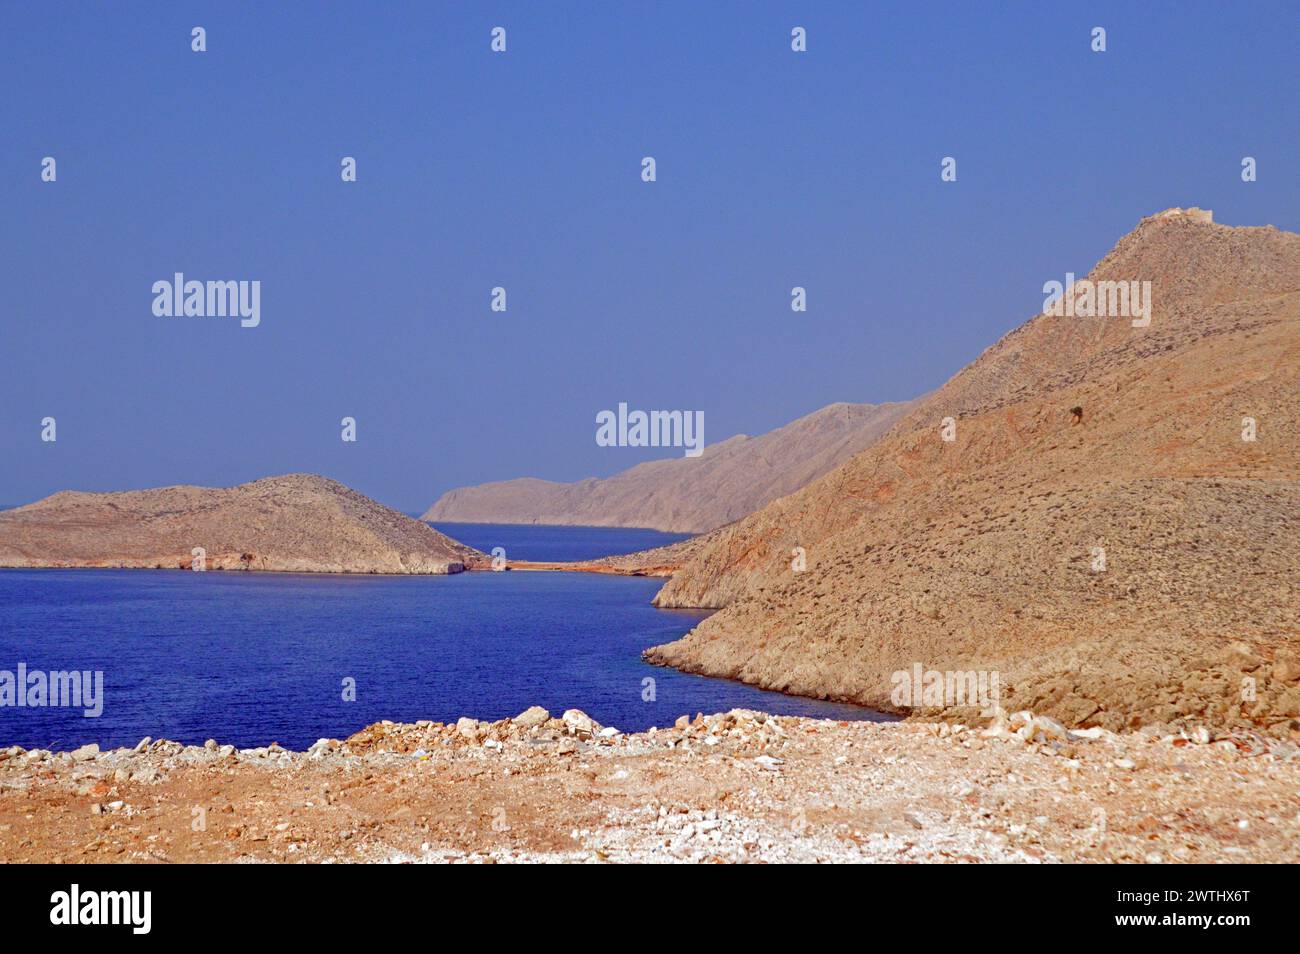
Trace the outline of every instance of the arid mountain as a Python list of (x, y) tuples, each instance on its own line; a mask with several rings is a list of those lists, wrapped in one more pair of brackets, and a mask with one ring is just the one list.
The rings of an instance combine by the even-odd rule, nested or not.
[(421, 518), (430, 521), (443, 521), (644, 527), (670, 532), (699, 533), (727, 524), (806, 484), (867, 447), (888, 430), (909, 407), (909, 403), (863, 404), (835, 403), (757, 438), (739, 435), (707, 447), (699, 458), (682, 457), (644, 463), (606, 479), (590, 478), (570, 484), (525, 478), (455, 489), (443, 495)]
[(332, 480), (313, 475), (297, 474), (263, 479), (230, 488), (179, 486), (115, 493), (60, 492), (35, 503), (0, 513), (0, 567), (125, 567), (192, 568), (194, 547), (204, 548), (208, 569), (354, 573), (451, 574), (485, 559), (483, 555)]
[[(1051, 715), (1070, 725), (1120, 726), (1193, 721), (1229, 725), (1249, 722), (1281, 734), (1300, 729), (1300, 358), (1300, 236), (1269, 227), (1226, 227), (1198, 210), (1172, 210), (1144, 220), (1095, 267), (1090, 280), (1150, 281), (1154, 307), (1150, 325), (1136, 328), (1128, 317), (1036, 317), (1010, 333), (912, 410), (887, 437), (812, 484), (711, 535), (658, 595), (658, 605), (724, 607), (680, 641), (649, 651), (651, 661), (802, 694), (845, 699), (896, 711), (919, 711), (892, 698), (893, 674), (920, 663), (927, 671), (1000, 673), (1003, 707)], [(792, 550), (806, 550), (806, 570), (794, 572)], [(943, 440), (944, 418), (955, 419), (950, 441)]]

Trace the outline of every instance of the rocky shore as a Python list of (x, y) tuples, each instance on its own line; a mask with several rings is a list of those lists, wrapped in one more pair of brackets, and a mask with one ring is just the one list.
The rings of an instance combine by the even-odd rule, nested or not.
[(11, 862), (929, 862), (1300, 862), (1300, 752), (1295, 743), (1244, 732), (1068, 730), (1050, 719), (1012, 712), (979, 729), (950, 724), (835, 722), (743, 711), (678, 718), (673, 726), (627, 735), (572, 709), (557, 717), (537, 707), (493, 724), (465, 717), (454, 723), (374, 724), (344, 740), (322, 739), (302, 753), (270, 746), (242, 750), (210, 739), (203, 747), (145, 739), (134, 747), (102, 752), (92, 744), (68, 753), (0, 749), (0, 861)]

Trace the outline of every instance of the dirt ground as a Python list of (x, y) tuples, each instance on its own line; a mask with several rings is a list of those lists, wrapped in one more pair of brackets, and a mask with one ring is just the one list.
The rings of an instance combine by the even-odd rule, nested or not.
[(574, 710), (557, 719), (535, 709), (500, 723), (373, 725), (345, 741), (323, 740), (303, 754), (274, 747), (239, 751), (214, 741), (201, 748), (163, 741), (102, 753), (88, 747), (69, 753), (0, 749), (0, 861), (11, 862), (1236, 862), (1300, 862), (1300, 759), (1295, 741), (1241, 735), (1217, 739), (1202, 729), (1183, 735), (1065, 731), (1048, 720), (1016, 719), (983, 730), (919, 723), (840, 723), (741, 711), (679, 720), (679, 726), (628, 736), (603, 728)]

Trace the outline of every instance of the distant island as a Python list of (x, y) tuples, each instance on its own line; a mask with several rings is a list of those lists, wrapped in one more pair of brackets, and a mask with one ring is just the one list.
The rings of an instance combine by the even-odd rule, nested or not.
[(262, 479), (230, 488), (180, 486), (112, 493), (60, 492), (35, 503), (0, 513), (0, 567), (112, 567), (350, 573), (450, 574), (488, 562), (486, 556), (447, 537), (423, 523), (384, 506), (334, 480), (314, 475), (296, 474)]
[(427, 521), (638, 527), (681, 533), (702, 533), (734, 521), (811, 482), (875, 442), (912, 406), (908, 401), (878, 404), (835, 403), (758, 437), (739, 435), (707, 447), (700, 457), (649, 461), (605, 479), (590, 478), (569, 484), (525, 477), (455, 489), (444, 494), (422, 516)]

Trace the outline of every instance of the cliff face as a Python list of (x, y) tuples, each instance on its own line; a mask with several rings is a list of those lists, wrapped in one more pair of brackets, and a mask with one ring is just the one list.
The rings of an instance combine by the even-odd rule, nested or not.
[(322, 477), (302, 474), (268, 478), (229, 488), (180, 486), (116, 493), (61, 492), (30, 505), (0, 513), (0, 567), (132, 567), (191, 568), (196, 546), (205, 549), (207, 568), (307, 572), (429, 574), (453, 573), (486, 558), (479, 553), (338, 483)]
[(526, 478), (456, 489), (444, 494), (423, 516), (423, 520), (475, 522), (647, 527), (670, 532), (701, 533), (741, 518), (774, 499), (798, 489), (877, 440), (904, 414), (909, 404), (853, 405), (833, 404), (757, 438), (740, 435), (707, 447), (699, 458), (678, 458), (645, 463), (609, 478), (562, 483)]
[[(1070, 724), (1124, 725), (1186, 718), (1284, 727), (1300, 715), (1300, 426), (1296, 406), (1300, 368), (1300, 236), (1270, 228), (1232, 228), (1176, 211), (1146, 219), (1094, 268), (1090, 280), (1150, 281), (1154, 306), (1150, 325), (1135, 328), (1129, 318), (1036, 317), (1005, 337), (912, 410), (887, 437), (805, 488), (710, 536), (658, 595), (659, 606), (725, 606), (682, 640), (647, 653), (657, 662), (803, 694), (838, 697), (893, 710), (891, 674), (920, 662), (929, 670), (1000, 671), (1006, 708), (1049, 713)], [(793, 572), (791, 551), (806, 548), (807, 569)], [(954, 418), (951, 442), (943, 439), (943, 419)]]

